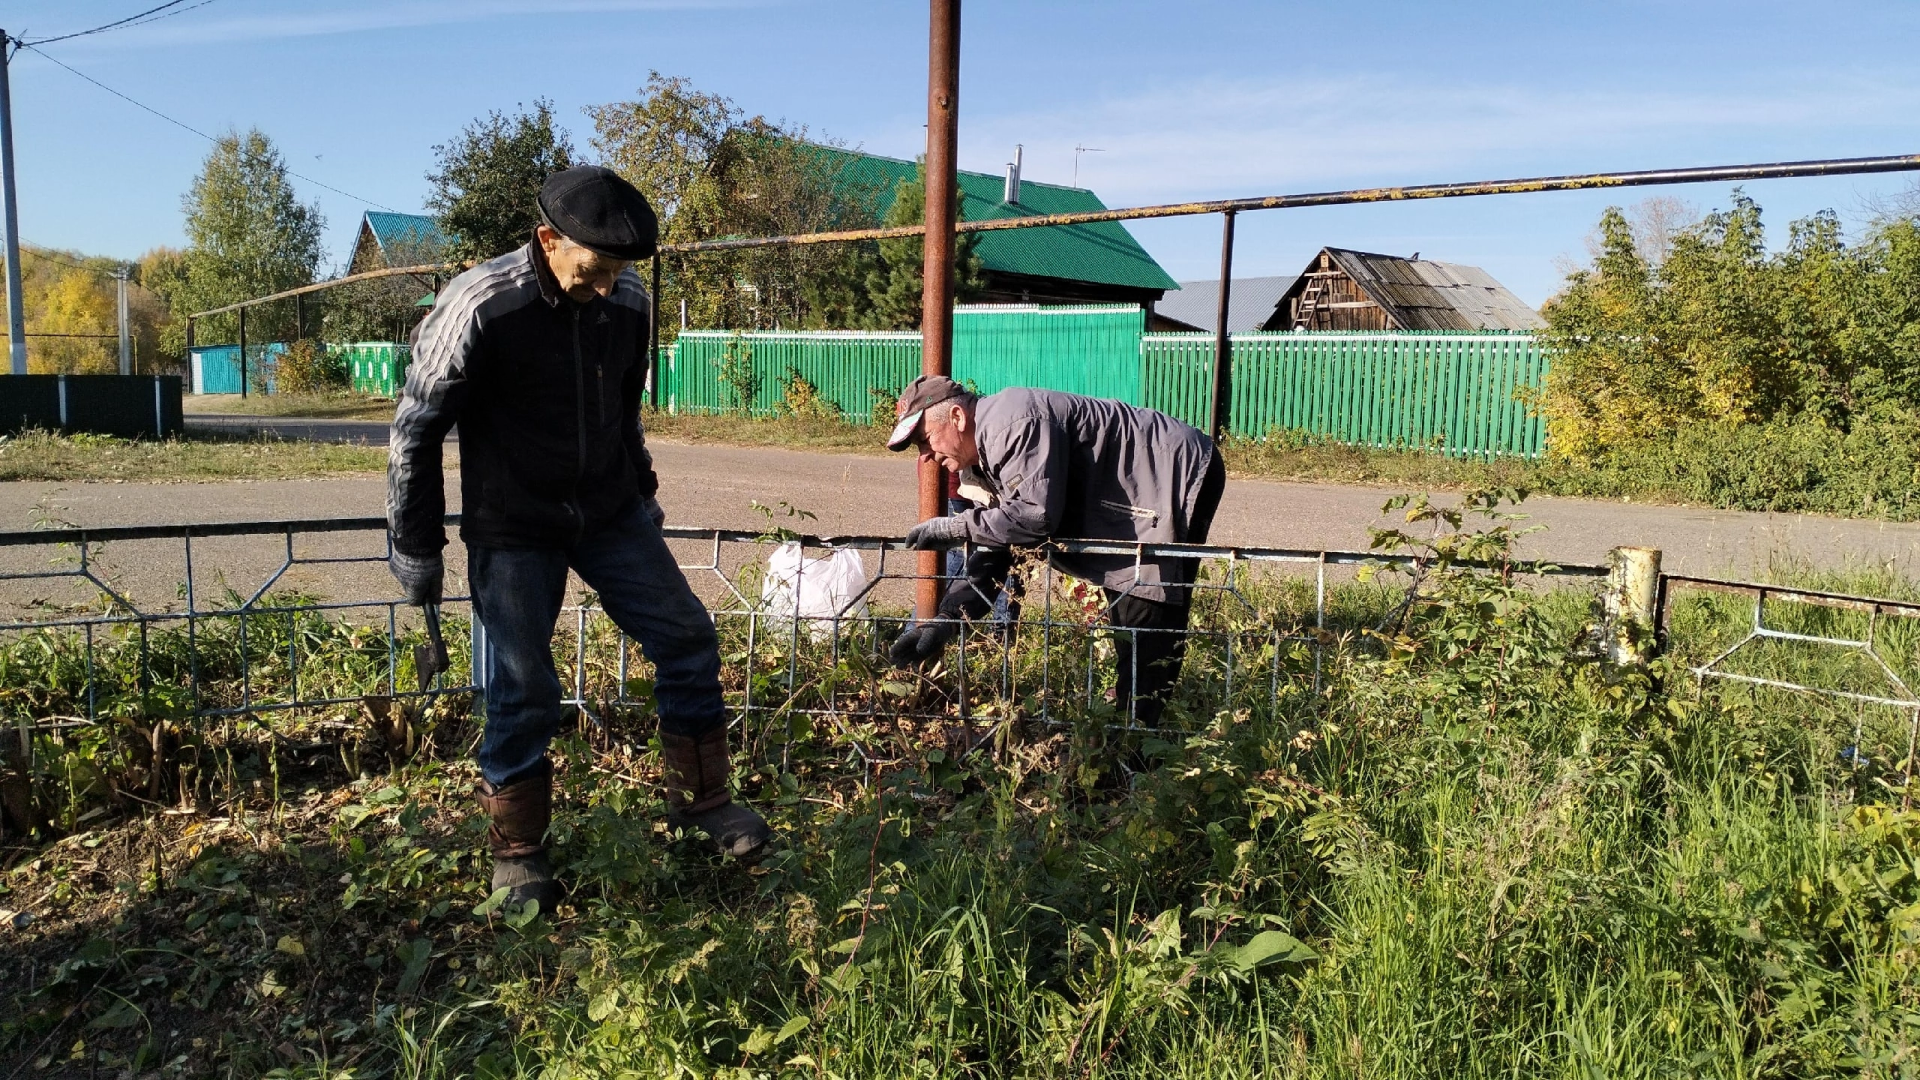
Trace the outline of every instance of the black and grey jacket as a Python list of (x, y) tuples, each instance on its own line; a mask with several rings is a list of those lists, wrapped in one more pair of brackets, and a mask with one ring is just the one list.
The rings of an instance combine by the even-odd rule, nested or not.
[[(993, 548), (1038, 544), (1054, 537), (1157, 543), (1184, 542), (1215, 447), (1206, 434), (1165, 414), (1111, 400), (1036, 389), (1012, 388), (979, 399), (973, 417), (980, 459), (975, 472), (995, 497), (994, 505), (961, 513), (971, 542)], [(1161, 565), (1150, 560), (1137, 568), (1132, 556), (1056, 556), (1054, 562), (1067, 572), (1149, 600), (1163, 599)]]
[(639, 419), (652, 302), (635, 273), (622, 273), (611, 296), (577, 304), (562, 292), (535, 243), (462, 272), (446, 286), (416, 333), (412, 361), (391, 430), (387, 514), (395, 548), (411, 554), (436, 553), (445, 544), (442, 445), (448, 430), (459, 425), (463, 540), (473, 545), (520, 549), (571, 545), (589, 529), (614, 518), (658, 489)]

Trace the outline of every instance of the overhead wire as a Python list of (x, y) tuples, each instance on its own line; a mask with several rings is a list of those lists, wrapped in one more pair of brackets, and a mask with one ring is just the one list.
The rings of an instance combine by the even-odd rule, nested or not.
[[(24, 43), (19, 44), (87, 82), (169, 123), (211, 142), (218, 143), (218, 138), (145, 104), (118, 90), (99, 81), (35, 47), (35, 43)], [(397, 212), (391, 207), (361, 195), (357, 195), (300, 173), (290, 168), (285, 168), (288, 174), (313, 185), (382, 210)]]
[[(94, 35), (118, 28), (129, 27), (169, 9), (176, 7), (187, 0), (170, 0), (158, 6), (128, 17), (86, 30), (28, 42), (15, 40), (17, 44), (26, 47), (63, 41)], [(202, 0), (196, 7), (203, 6), (213, 0)]]

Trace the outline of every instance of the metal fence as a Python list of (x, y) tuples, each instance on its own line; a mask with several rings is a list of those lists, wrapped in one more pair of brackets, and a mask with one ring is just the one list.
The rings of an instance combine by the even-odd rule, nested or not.
[[(1124, 723), (1107, 701), (1116, 628), (1108, 624), (1101, 590), (1057, 574), (1045, 552), (1202, 560), (1186, 673), (1175, 698), (1209, 715), (1224, 707), (1271, 715), (1290, 694), (1311, 692), (1331, 644), (1328, 584), (1343, 568), (1411, 562), (1364, 552), (1058, 541), (1023, 563), (1011, 610), (976, 624), (932, 674), (890, 669), (885, 648), (907, 622), (917, 554), (884, 537), (798, 538), (792, 544), (747, 532), (669, 526), (667, 538), (721, 631), (728, 703), (752, 730), (774, 730), (800, 716), (841, 725), (956, 717), (989, 725), (1020, 719), (1051, 723), (1096, 717)], [(466, 596), (446, 600), (454, 669), (428, 688), (418, 688), (409, 643), (420, 640), (409, 609), (384, 579), (387, 542), (383, 518), (0, 533), (1, 586), (30, 586), (28, 594), (0, 595), (0, 688), (0, 719), (28, 730), (67, 727), (151, 714), (213, 718), (472, 691), (486, 654), (484, 627), (469, 631)], [(591, 602), (566, 607), (554, 643), (568, 703), (596, 716), (611, 708), (647, 706), (647, 667), (638, 650)], [(145, 598), (105, 568), (109, 546), (175, 544), (186, 581), (166, 593), (147, 580)], [(245, 592), (210, 587), (206, 548), (241, 538), (272, 549), (258, 564), (259, 584)], [(290, 584), (301, 571), (327, 570), (363, 596), (325, 599)], [(808, 578), (830, 573), (827, 562), (794, 557), (831, 551), (843, 560), (834, 590), (810, 597)], [(1545, 570), (1560, 577), (1598, 579), (1604, 567), (1562, 565)], [(79, 591), (70, 604), (48, 603), (46, 587), (64, 582)], [(134, 549), (125, 557), (151, 572), (159, 550)], [(859, 571), (846, 575), (847, 552), (857, 554)]]
[[(1209, 717), (1228, 709), (1263, 717), (1310, 713), (1333, 650), (1355, 647), (1353, 613), (1341, 611), (1329, 587), (1362, 566), (1412, 566), (1410, 558), (1352, 551), (1060, 541), (1029, 554), (999, 615), (975, 621), (936, 669), (908, 672), (889, 666), (886, 646), (907, 623), (917, 555), (886, 537), (784, 538), (736, 531), (669, 526), (668, 541), (721, 631), (724, 691), (745, 737), (769, 753), (808, 725), (829, 725), (856, 735), (880, 725), (935, 721), (962, 724), (980, 739), (1009, 723), (1132, 725), (1110, 702), (1116, 638), (1102, 590), (1056, 573), (1047, 553), (1201, 559), (1185, 672), (1171, 699), (1174, 716)], [(465, 596), (449, 596), (446, 624), (454, 667), (422, 689), (409, 645), (422, 638), (412, 610), (391, 593), (384, 519), (368, 518), (0, 533), (0, 721), (22, 734), (159, 717), (207, 722), (473, 692), (485, 667), (485, 628), (472, 626)], [(1850, 755), (1875, 757), (1910, 779), (1920, 741), (1920, 603), (1682, 575), (1663, 575), (1659, 587), (1659, 628), (1672, 635), (1689, 616), (1689, 596), (1752, 598), (1749, 624), (1721, 612), (1710, 635), (1687, 628), (1684, 668), (1699, 680), (1821, 696), (1858, 706)], [(623, 709), (650, 710), (649, 664), (590, 599), (565, 606), (553, 643), (566, 703), (597, 724)], [(242, 592), (208, 562), (235, 564), (240, 542), (250, 544), (257, 584)], [(1564, 564), (1537, 568), (1547, 578), (1598, 583), (1606, 567)], [(176, 555), (185, 580), (167, 590), (153, 572), (165, 549)], [(316, 574), (347, 598), (318, 596)], [(831, 583), (809, 596), (808, 581)]]
[(671, 412), (700, 415), (743, 411), (755, 416), (775, 416), (784, 406), (789, 381), (795, 374), (812, 386), (820, 401), (854, 423), (870, 423), (878, 391), (889, 399), (920, 373), (921, 341), (918, 332), (887, 333), (814, 331), (789, 333), (769, 332), (682, 331), (665, 360), (664, 404)]

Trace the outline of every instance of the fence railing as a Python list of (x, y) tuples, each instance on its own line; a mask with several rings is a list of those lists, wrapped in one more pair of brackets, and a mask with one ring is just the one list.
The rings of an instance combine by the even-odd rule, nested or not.
[[(1021, 592), (1004, 618), (979, 622), (932, 677), (889, 669), (885, 647), (907, 622), (917, 555), (887, 537), (798, 538), (801, 551), (856, 551), (862, 563), (857, 584), (841, 575), (827, 602), (806, 598), (808, 576), (828, 573), (822, 562), (768, 563), (780, 544), (749, 532), (669, 526), (666, 537), (722, 633), (728, 701), (739, 716), (762, 724), (801, 714), (840, 723), (938, 717), (1055, 722), (1101, 714), (1114, 636), (1102, 592), (1057, 574), (1046, 553), (1190, 558), (1202, 561), (1184, 685), (1212, 712), (1230, 705), (1270, 713), (1292, 689), (1314, 686), (1328, 638), (1328, 571), (1365, 565), (1412, 565), (1409, 559), (1359, 552), (1062, 540), (1039, 550), (1020, 572)], [(430, 687), (418, 687), (410, 649), (421, 633), (380, 569), (388, 556), (384, 518), (0, 532), (0, 587), (31, 581), (36, 596), (63, 580), (91, 593), (91, 602), (49, 606), (39, 598), (0, 611), (0, 721), (29, 730), (68, 727), (151, 713), (211, 718), (473, 691), (484, 664), (485, 628), (471, 628), (466, 596), (449, 595), (445, 614), (455, 665)], [(642, 703), (644, 660), (597, 606), (567, 606), (556, 633), (555, 653), (568, 703), (589, 712)], [(177, 543), (183, 587), (138, 595), (103, 569), (107, 547), (158, 542)], [(207, 546), (244, 538), (271, 549), (256, 587), (208, 602)], [(376, 595), (324, 598), (311, 592), (313, 577), (370, 570)], [(1595, 579), (1607, 573), (1601, 566), (1562, 565), (1545, 568), (1554, 576)], [(159, 554), (140, 548), (136, 562), (150, 570)], [(1292, 593), (1267, 577), (1289, 571)], [(32, 650), (15, 647), (37, 634)], [(287, 586), (303, 570), (301, 589)]]
[[(1008, 723), (1131, 726), (1132, 716), (1110, 704), (1116, 641), (1131, 631), (1108, 624), (1106, 594), (1055, 572), (1050, 553), (1200, 560), (1192, 623), (1184, 634), (1188, 656), (1170, 716), (1210, 717), (1226, 709), (1260, 717), (1310, 714), (1334, 652), (1366, 645), (1329, 593), (1336, 576), (1362, 566), (1413, 568), (1414, 558), (1366, 552), (1064, 540), (1029, 553), (997, 614), (974, 622), (935, 669), (909, 672), (889, 666), (886, 647), (908, 623), (916, 555), (890, 537), (782, 538), (730, 530), (668, 527), (668, 542), (721, 632), (724, 694), (745, 738), (772, 753), (803, 724), (825, 724), (850, 732), (911, 721), (958, 723), (984, 738)], [(423, 632), (386, 577), (386, 522), (365, 518), (0, 533), (0, 728), (15, 729), (24, 748), (54, 732), (104, 724), (253, 718), (362, 706), (382, 716), (391, 703), (478, 692), (488, 644), (465, 596), (449, 595), (444, 622), (454, 663), (423, 687), (410, 648)], [(1659, 582), (1658, 625), (1670, 635), (1687, 592), (1752, 596), (1751, 623), (1723, 617), (1679, 643), (1697, 679), (1825, 696), (1859, 707), (1850, 755), (1892, 762), (1910, 780), (1920, 746), (1920, 704), (1910, 658), (1920, 654), (1920, 603), (1666, 574)], [(553, 642), (565, 703), (599, 726), (620, 709), (650, 709), (649, 666), (636, 648), (591, 601), (565, 606)], [(209, 561), (233, 564), (240, 541), (253, 545), (259, 584), (242, 594)], [(157, 588), (155, 544), (175, 546), (184, 578), (178, 589)], [(1528, 568), (1544, 577), (1598, 582), (1607, 567), (1559, 563)], [(1869, 733), (1867, 708), (1889, 709), (1893, 720)], [(84, 595), (69, 604), (51, 598), (63, 583)], [(807, 552), (838, 552), (839, 564), (802, 558)], [(140, 582), (125, 583), (109, 564), (127, 565)], [(322, 726), (350, 727), (337, 713)]]
[[(1537, 456), (1544, 451), (1545, 426), (1524, 399), (1541, 385), (1549, 363), (1532, 335), (1488, 333), (1309, 333), (1253, 332), (1232, 335), (1233, 393), (1230, 428), (1257, 438), (1277, 429), (1352, 445), (1429, 449), (1460, 456)], [(1215, 345), (1213, 335), (1141, 333), (1137, 310), (1035, 309), (1027, 311), (956, 312), (954, 374), (986, 394), (1015, 384), (1100, 396), (1154, 408), (1204, 428), (1208, 421)], [(733, 411), (768, 417), (787, 407), (786, 390), (796, 376), (848, 421), (869, 424), (875, 400), (888, 400), (920, 371), (918, 333), (685, 331), (669, 357), (666, 400), (672, 411), (709, 414)], [(1047, 319), (1049, 310), (1083, 317)]]

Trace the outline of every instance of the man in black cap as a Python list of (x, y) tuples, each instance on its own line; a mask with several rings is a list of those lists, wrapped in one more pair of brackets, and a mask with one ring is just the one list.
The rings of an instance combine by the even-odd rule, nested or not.
[[(961, 493), (972, 497), (977, 508), (921, 523), (907, 533), (908, 547), (937, 549), (969, 542), (981, 546), (967, 562), (966, 579), (954, 583), (940, 603), (940, 619), (917, 624), (895, 641), (890, 656), (900, 666), (925, 664), (940, 656), (964, 620), (984, 617), (1010, 571), (1009, 547), (1040, 544), (1053, 537), (1150, 543), (1204, 543), (1224, 490), (1225, 468), (1213, 443), (1204, 433), (1164, 414), (1106, 399), (1017, 387), (980, 398), (950, 378), (923, 375), (902, 391), (888, 447), (896, 452), (911, 446), (961, 478)], [(1054, 562), (1068, 573), (1103, 584), (1112, 625), (1129, 631), (1117, 639), (1115, 693), (1118, 707), (1145, 724), (1156, 725), (1181, 668), (1198, 561), (1190, 558), (1135, 559), (1131, 556), (1055, 555)]]
[(492, 885), (550, 912), (561, 895), (545, 846), (551, 803), (551, 766), (545, 754), (561, 720), (560, 690), (550, 643), (571, 567), (595, 593), (611, 618), (653, 661), (670, 823), (704, 831), (727, 854), (751, 856), (771, 838), (763, 818), (730, 799), (730, 766), (715, 627), (662, 539), (658, 484), (639, 419), (652, 301), (630, 264), (655, 254), (658, 224), (646, 198), (605, 167), (561, 170), (545, 182), (538, 199), (541, 222), (527, 246), (461, 273), (446, 286), (416, 333), (414, 356), (392, 427), (388, 495), (392, 569), (412, 604), (438, 603), (442, 587), (443, 516), (442, 443), (450, 428), (460, 426), (462, 522), (474, 612), (487, 634), (480, 804), (491, 815)]

